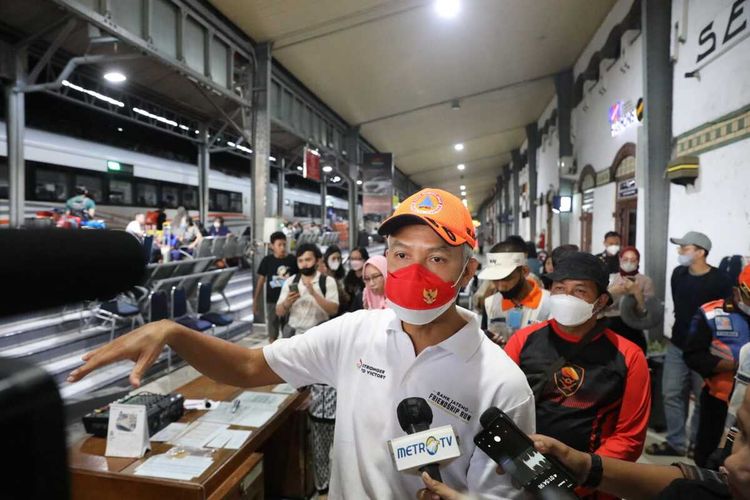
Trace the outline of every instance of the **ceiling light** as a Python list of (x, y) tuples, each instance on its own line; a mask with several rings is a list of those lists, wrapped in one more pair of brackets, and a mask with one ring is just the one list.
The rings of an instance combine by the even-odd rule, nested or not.
[(328, 173), (332, 172), (333, 168), (331, 166), (327, 165), (325, 166), (323, 166), (322, 169), (323, 172)]
[(357, 185), (362, 185), (363, 183), (364, 182), (360, 179), (359, 178), (356, 182)]
[(464, 197), (467, 195), (466, 191), (461, 191), (461, 196)]
[(342, 180), (341, 179), (338, 175), (336, 177), (335, 175), (332, 179), (331, 178), (332, 182), (337, 183)]
[(123, 128), (122, 127), (118, 127), (117, 130), (119, 132), (123, 132)]
[(447, 18), (452, 18), (456, 16), (460, 10), (460, 4), (459, 0), (436, 0), (434, 4), (435, 9), (437, 13), (440, 17)]
[(180, 129), (188, 131), (190, 128), (188, 126), (181, 124), (178, 125)]
[(133, 107), (132, 110), (134, 112), (147, 117), (174, 127), (178, 126), (178, 123), (174, 121), (139, 108)]
[(457, 167), (458, 170), (461, 171), (465, 170), (465, 164), (458, 164)]
[(110, 71), (102, 75), (104, 79), (112, 83), (121, 83), (127, 80), (126, 76), (122, 73), (118, 71)]
[(295, 168), (299, 171), (303, 171), (303, 166), (301, 165), (299, 165)]
[(83, 88), (70, 82), (66, 80), (62, 80), (62, 85), (72, 89), (86, 94), (103, 101), (116, 106), (120, 107), (124, 107), (124, 103), (95, 91)]
[(464, 185), (460, 185), (460, 188), (458, 188), (462, 191), (466, 190), (466, 186)]
[(462, 151), (464, 149), (464, 145), (462, 143), (458, 143), (454, 145), (454, 149), (457, 151)]

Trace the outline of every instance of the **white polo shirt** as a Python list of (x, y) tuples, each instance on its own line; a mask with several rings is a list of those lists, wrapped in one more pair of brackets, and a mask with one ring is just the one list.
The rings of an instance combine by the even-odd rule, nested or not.
[(311, 329), (304, 335), (277, 341), (263, 348), (265, 357), (272, 370), (296, 388), (318, 382), (334, 386), (338, 392), (332, 473), (329, 499), (412, 499), (424, 484), (416, 473), (398, 473), (388, 450), (387, 441), (405, 434), (398, 424), (396, 407), (406, 397), (423, 397), (431, 406), (434, 416), (432, 427), (452, 424), (458, 437), (462, 455), (440, 468), (444, 482), (455, 489), (482, 494), (482, 498), (518, 498), (523, 494), (511, 486), (509, 475), (496, 475), (496, 464), (473, 444), (473, 438), (480, 430), (480, 415), (489, 407), (496, 406), (506, 412), (523, 431), (530, 433), (535, 430), (534, 400), (524, 375), (514, 362), (482, 333), (476, 315), (459, 307), (459, 312), (468, 322), (462, 329), (438, 345), (429, 347), (415, 357), (413, 343), (392, 310), (364, 310), (342, 316)]

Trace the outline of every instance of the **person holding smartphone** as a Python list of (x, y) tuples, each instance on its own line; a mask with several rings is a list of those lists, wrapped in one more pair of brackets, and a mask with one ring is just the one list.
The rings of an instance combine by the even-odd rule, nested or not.
[(612, 305), (605, 310), (604, 315), (609, 318), (609, 328), (615, 332), (639, 346), (645, 354), (647, 350), (647, 344), (644, 331), (633, 327), (624, 322), (621, 316), (621, 302), (624, 296), (631, 295), (635, 298), (635, 315), (642, 316), (646, 314), (646, 300), (654, 295), (654, 287), (651, 279), (639, 272), (640, 254), (634, 246), (627, 246), (620, 251), (619, 258), (619, 272), (611, 274), (608, 290), (613, 299)]

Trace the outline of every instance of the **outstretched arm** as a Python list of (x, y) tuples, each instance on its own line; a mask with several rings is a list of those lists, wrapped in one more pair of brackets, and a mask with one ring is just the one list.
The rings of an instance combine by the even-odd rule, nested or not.
[(138, 387), (145, 372), (157, 360), (165, 345), (169, 345), (178, 355), (203, 374), (221, 383), (242, 387), (253, 387), (284, 382), (268, 365), (261, 349), (248, 349), (220, 339), (200, 333), (173, 322), (165, 320), (147, 324), (83, 356), (85, 364), (72, 372), (68, 378), (68, 382), (76, 382), (94, 370), (115, 362), (128, 359), (136, 363), (130, 375), (131, 384)]

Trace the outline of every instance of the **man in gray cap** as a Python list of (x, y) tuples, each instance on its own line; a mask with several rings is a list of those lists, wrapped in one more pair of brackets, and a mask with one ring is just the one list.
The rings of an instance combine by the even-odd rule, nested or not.
[[(667, 433), (665, 442), (655, 443), (648, 447), (646, 453), (654, 455), (676, 455), (681, 456), (691, 451), (686, 442), (686, 425), (689, 396), (691, 389), (698, 402), (703, 382), (700, 375), (689, 368), (683, 358), (683, 351), (690, 328), (691, 320), (702, 304), (727, 297), (731, 293), (732, 285), (730, 277), (725, 273), (710, 265), (705, 261), (712, 247), (710, 239), (703, 233), (690, 231), (681, 238), (670, 238), (670, 242), (678, 246), (678, 264), (671, 277), (671, 289), (673, 301), (674, 321), (664, 363), (662, 386)], [(697, 407), (690, 425), (690, 442), (694, 443), (698, 425), (697, 418), (698, 412)]]

